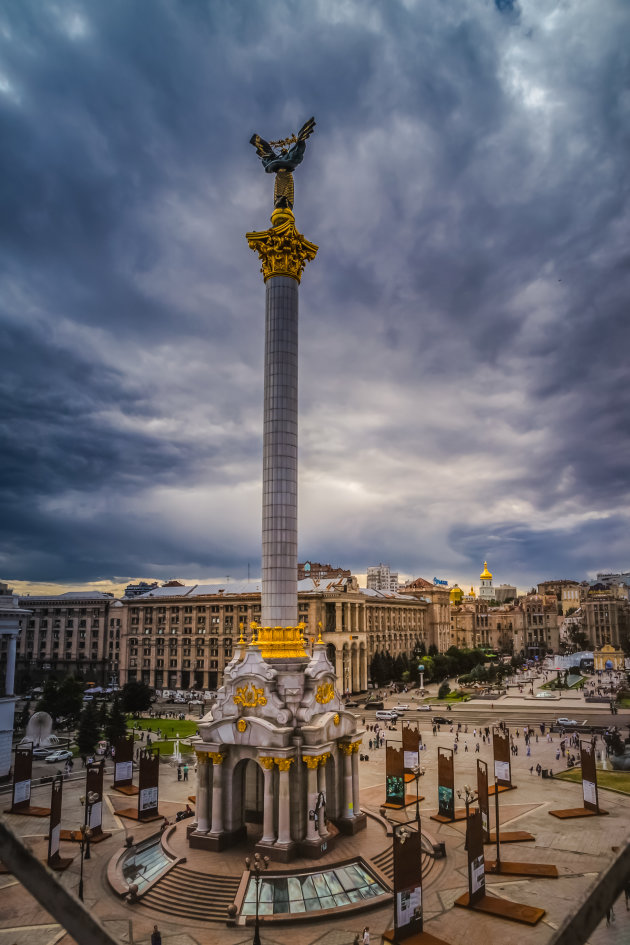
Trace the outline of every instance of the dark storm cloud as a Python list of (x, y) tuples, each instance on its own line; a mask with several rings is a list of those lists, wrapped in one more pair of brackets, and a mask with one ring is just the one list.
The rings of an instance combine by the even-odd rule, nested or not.
[(272, 186), (247, 142), (252, 132), (280, 138), (315, 113), (318, 126), (296, 175), (297, 224), (321, 249), (304, 277), (301, 299), (301, 553), (361, 570), (386, 556), (402, 573), (439, 570), (456, 578), (477, 574), (484, 556), (500, 556), (502, 579), (528, 583), (556, 572), (577, 578), (598, 567), (607, 547), (626, 565), (621, 537), (628, 510), (627, 302), (629, 287), (626, 168), (630, 130), (628, 10), (621, 2), (444, 3), (230, 2), (113, 2), (11, 5), (0, 13), (0, 249), (3, 422), (3, 574), (33, 580), (87, 580), (117, 575), (196, 576), (258, 568), (263, 286), (243, 233), (267, 226)]

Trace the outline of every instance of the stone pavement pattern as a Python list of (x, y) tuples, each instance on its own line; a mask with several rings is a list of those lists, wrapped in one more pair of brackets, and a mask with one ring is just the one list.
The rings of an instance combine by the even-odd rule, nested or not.
[[(525, 756), (522, 736), (518, 739), (519, 755), (513, 761), (513, 780), (518, 789), (501, 795), (501, 821), (514, 829), (527, 829), (535, 835), (536, 842), (502, 846), (502, 858), (555, 863), (561, 872), (558, 880), (487, 877), (488, 890), (500, 896), (533, 905), (541, 905), (548, 911), (539, 925), (532, 929), (451, 907), (467, 885), (463, 825), (440, 825), (427, 819), (437, 803), (436, 746), (452, 747), (454, 736), (448, 729), (433, 737), (429, 719), (420, 719), (427, 748), (421, 759), (427, 771), (421, 783), (423, 830), (446, 844), (447, 859), (430, 872), (425, 888), (425, 928), (455, 945), (487, 945), (514, 942), (537, 945), (548, 942), (567, 914), (580, 902), (599, 873), (627, 839), (630, 798), (602, 790), (599, 803), (611, 813), (606, 817), (561, 822), (547, 814), (552, 807), (581, 806), (581, 785), (540, 778), (528, 771), (533, 763), (559, 770), (555, 757), (559, 737), (555, 734), (551, 744), (542, 738), (532, 744), (532, 757)], [(189, 921), (153, 914), (141, 903), (134, 907), (125, 906), (109, 889), (105, 876), (108, 861), (130, 833), (136, 841), (155, 832), (155, 825), (137, 825), (117, 818), (114, 812), (128, 801), (109, 791), (104, 807), (104, 828), (112, 833), (111, 839), (92, 847), (92, 859), (85, 864), (86, 905), (121, 943), (147, 944), (154, 922), (158, 921), (165, 945), (198, 945), (251, 943), (252, 929)], [(73, 941), (12, 876), (0, 876), (0, 945), (72, 945)], [(337, 918), (261, 928), (263, 945), (351, 945), (356, 932), (368, 923), (374, 943), (379, 941), (381, 932), (392, 925), (391, 906)], [(360, 765), (362, 806), (377, 813), (383, 799), (384, 749), (370, 752), (370, 761)], [(476, 784), (476, 758), (491, 762), (491, 747), (482, 743), (480, 755), (475, 754), (471, 722), (469, 735), (460, 734), (455, 765), (456, 788)], [(166, 765), (161, 768), (160, 809), (172, 820), (195, 785), (176, 781), (175, 770)], [(615, 909), (616, 920), (609, 927), (603, 922), (589, 940), (592, 945), (630, 945), (630, 916), (622, 896)], [(10, 826), (40, 855), (45, 856), (47, 820), (5, 815)], [(64, 827), (79, 825), (83, 813), (79, 800), (83, 779), (64, 785)], [(65, 843), (62, 855), (76, 855), (71, 868), (58, 876), (60, 883), (76, 892), (79, 869), (78, 845)], [(240, 871), (243, 867), (244, 850), (218, 855), (218, 871)], [(366, 839), (371, 852), (382, 845), (377, 831), (369, 830)], [(43, 803), (49, 788), (35, 789), (34, 801)], [(486, 856), (493, 857), (493, 847), (486, 847)]]

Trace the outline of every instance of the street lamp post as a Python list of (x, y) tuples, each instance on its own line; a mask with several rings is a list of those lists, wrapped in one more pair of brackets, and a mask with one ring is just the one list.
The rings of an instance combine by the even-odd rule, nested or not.
[(88, 792), (86, 796), (81, 797), (81, 803), (85, 806), (84, 822), (80, 828), (81, 837), (80, 846), (80, 874), (78, 894), (79, 899), (83, 902), (84, 898), (84, 882), (83, 875), (84, 859), (91, 859), (90, 848), (90, 839), (91, 831), (89, 825), (92, 807), (99, 800), (99, 795), (95, 792)]
[(254, 874), (256, 894), (255, 929), (253, 941), (253, 945), (261, 945), (259, 929), (259, 903), (260, 881), (261, 874), (267, 869), (269, 862), (269, 857), (266, 856), (262, 857), (256, 852), (252, 861), (248, 856), (245, 861), (247, 869)]
[(423, 664), (419, 664), (418, 669), (420, 680), (419, 688), (421, 695), (424, 691), (424, 675), (425, 667)]
[(418, 764), (412, 767), (411, 771), (415, 778), (416, 792), (416, 820), (419, 826), (420, 822), (419, 795), (419, 778), (424, 775), (425, 769)]

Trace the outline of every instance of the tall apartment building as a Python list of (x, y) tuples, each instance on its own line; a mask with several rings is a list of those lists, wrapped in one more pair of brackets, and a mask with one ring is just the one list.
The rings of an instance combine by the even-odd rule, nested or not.
[(19, 634), (16, 671), (18, 692), (35, 685), (39, 685), (52, 674), (57, 678), (72, 674), (101, 685), (107, 685), (110, 677), (118, 674), (119, 632), (109, 627), (110, 613), (121, 605), (109, 595), (98, 592), (71, 592), (60, 595), (46, 596), (24, 596), (19, 598), (19, 606), (32, 611)]
[(495, 586), (494, 591), (494, 599), (499, 603), (503, 603), (514, 600), (518, 597), (518, 592), (516, 586), (505, 584)]
[(397, 592), (399, 588), (398, 576), (398, 572), (392, 572), (389, 566), (381, 563), (377, 566), (371, 566), (367, 568), (367, 587), (369, 589), (387, 592)]
[[(156, 688), (213, 689), (220, 685), (225, 667), (239, 650), (241, 629), (246, 640), (251, 639), (250, 623), (259, 623), (261, 615), (261, 582), (233, 582), (228, 585), (197, 585), (184, 587), (158, 588), (141, 597), (122, 601), (114, 619), (120, 619), (121, 657), (121, 684), (130, 679), (139, 679)], [(318, 581), (307, 578), (298, 583), (298, 620), (303, 623), (307, 645), (312, 645), (321, 631), (336, 669), (340, 690), (358, 692), (367, 689), (370, 662), (375, 652), (386, 651), (392, 654), (411, 653), (417, 643), (431, 644), (429, 625), (430, 602), (400, 594), (360, 588), (355, 577)]]
[(617, 598), (611, 595), (607, 597), (603, 596), (590, 597), (582, 602), (581, 609), (583, 630), (594, 648), (599, 649), (605, 645), (611, 645), (616, 648), (627, 648), (630, 629), (630, 602), (622, 598)]

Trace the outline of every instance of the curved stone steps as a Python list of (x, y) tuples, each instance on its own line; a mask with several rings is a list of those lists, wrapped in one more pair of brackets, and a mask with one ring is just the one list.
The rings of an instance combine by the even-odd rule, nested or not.
[[(394, 874), (393, 863), (393, 848), (391, 845), (371, 859), (374, 864), (389, 880), (393, 887)], [(423, 847), (422, 856), (422, 871), (423, 881), (425, 880), (435, 865), (435, 858), (429, 854), (427, 850)]]
[(188, 869), (183, 865), (178, 865), (156, 883), (142, 898), (142, 903), (157, 911), (199, 921), (225, 921), (227, 917), (227, 908), (233, 903), (242, 877), (237, 877), (202, 873)]

